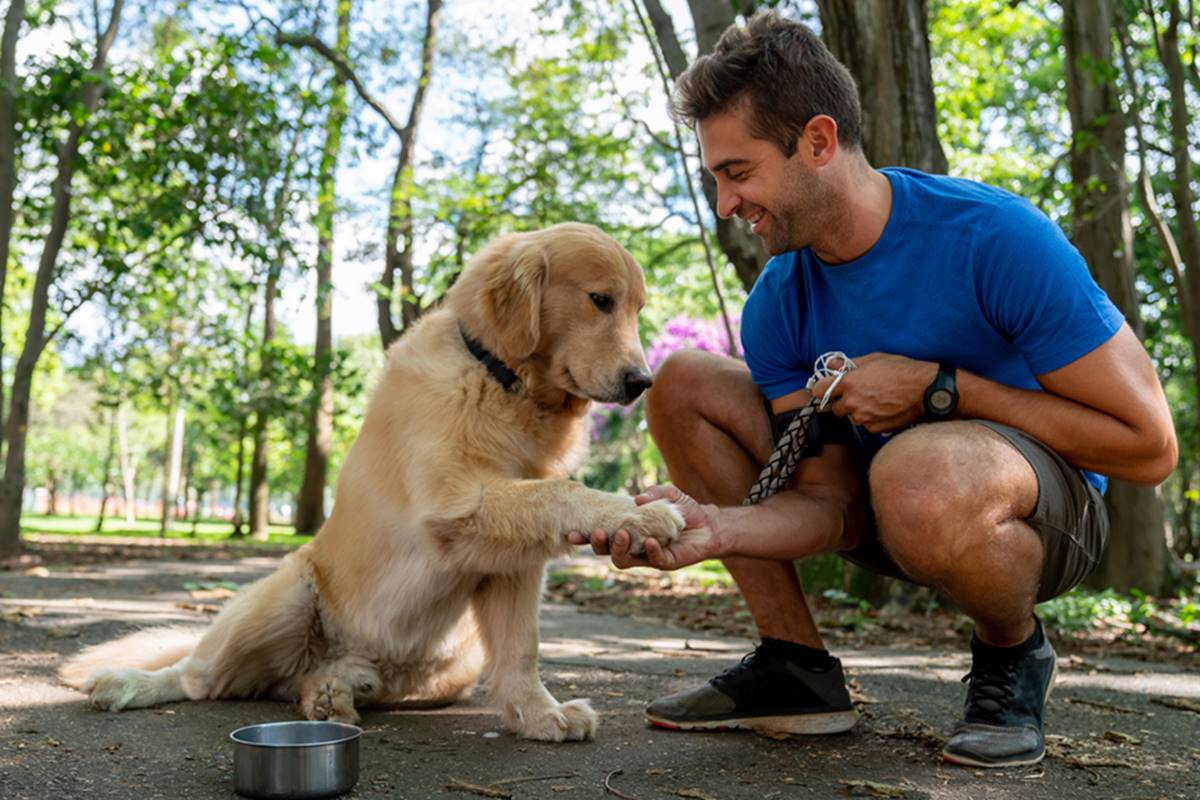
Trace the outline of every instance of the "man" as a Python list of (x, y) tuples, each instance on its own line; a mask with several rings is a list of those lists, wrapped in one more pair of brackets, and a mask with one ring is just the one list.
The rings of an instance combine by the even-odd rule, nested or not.
[[(855, 722), (840, 663), (825, 650), (791, 561), (831, 550), (877, 571), (936, 587), (975, 621), (965, 712), (944, 747), (947, 761), (985, 767), (1036, 763), (1044, 756), (1043, 709), (1055, 673), (1055, 656), (1033, 607), (1078, 585), (1100, 560), (1108, 531), (1102, 495), (1108, 476), (1150, 485), (1164, 480), (1175, 464), (1177, 449), (1169, 410), (1148, 355), (1059, 229), (1031, 205), (1013, 195), (975, 183), (902, 169), (873, 170), (860, 147), (860, 111), (852, 78), (808, 28), (768, 11), (726, 31), (713, 54), (697, 60), (678, 81), (675, 112), (697, 128), (705, 165), (717, 180), (719, 214), (746, 219), (773, 256), (747, 300), (741, 323), (746, 363), (698, 352), (678, 352), (662, 366), (647, 400), (647, 419), (677, 487), (654, 487), (637, 500), (669, 498), (682, 508), (689, 527), (668, 548), (647, 541), (644, 556), (631, 556), (625, 532), (592, 532), (589, 543), (621, 567), (642, 564), (668, 570), (709, 558), (723, 559), (754, 617), (762, 642), (750, 656), (705, 685), (653, 701), (646, 711), (651, 724), (680, 729), (763, 727), (799, 733), (843, 732)], [(804, 459), (786, 489), (755, 506), (739, 506), (790, 414), (834, 385), (828, 377), (804, 389), (818, 355), (844, 350), (857, 364), (832, 388), (832, 417), (818, 419), (822, 443)]]

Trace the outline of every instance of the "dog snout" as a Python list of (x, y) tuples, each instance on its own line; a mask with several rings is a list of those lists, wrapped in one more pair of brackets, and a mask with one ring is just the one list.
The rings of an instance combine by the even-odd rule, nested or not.
[(628, 403), (632, 402), (653, 385), (653, 378), (647, 370), (640, 368), (628, 369), (623, 375), (624, 401)]

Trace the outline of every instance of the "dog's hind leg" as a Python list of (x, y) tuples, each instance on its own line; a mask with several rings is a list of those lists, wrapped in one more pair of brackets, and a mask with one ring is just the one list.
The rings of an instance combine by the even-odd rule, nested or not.
[(538, 673), (538, 613), (542, 584), (542, 568), (542, 564), (517, 573), (490, 575), (484, 578), (471, 599), (488, 664), (489, 691), (511, 728), (526, 738), (551, 741), (588, 739), (594, 735), (599, 720), (587, 700), (579, 699), (560, 704), (546, 689)]

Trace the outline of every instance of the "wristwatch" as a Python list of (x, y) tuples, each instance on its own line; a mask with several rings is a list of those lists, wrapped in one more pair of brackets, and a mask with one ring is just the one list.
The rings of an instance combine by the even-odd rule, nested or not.
[(940, 362), (937, 374), (925, 391), (924, 396), (925, 421), (940, 421), (949, 419), (958, 406), (959, 396), (956, 386), (956, 370), (955, 366), (946, 362)]

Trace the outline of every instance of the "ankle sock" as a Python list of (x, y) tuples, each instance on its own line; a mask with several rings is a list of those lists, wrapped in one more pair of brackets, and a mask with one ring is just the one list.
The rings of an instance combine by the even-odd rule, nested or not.
[(836, 659), (826, 650), (814, 648), (788, 641), (763, 636), (762, 641), (762, 647), (772, 654), (783, 658), (799, 666), (812, 669), (821, 670), (827, 669), (836, 663)]
[(983, 653), (996, 656), (1009, 656), (1022, 655), (1038, 648), (1044, 643), (1045, 639), (1043, 628), (1039, 620), (1035, 616), (1035, 626), (1034, 630), (1027, 639), (1020, 643), (1005, 647), (996, 646), (985, 642), (979, 638), (977, 634), (973, 634), (972, 649)]

